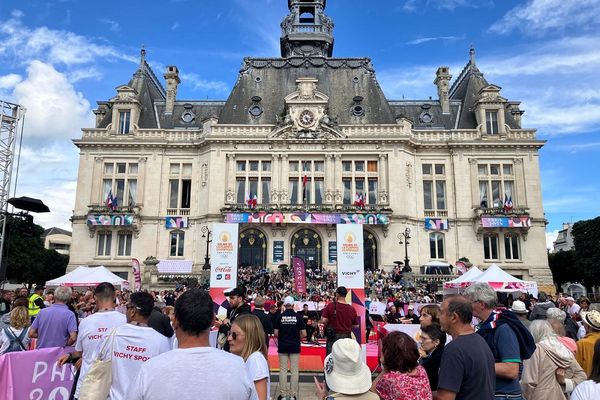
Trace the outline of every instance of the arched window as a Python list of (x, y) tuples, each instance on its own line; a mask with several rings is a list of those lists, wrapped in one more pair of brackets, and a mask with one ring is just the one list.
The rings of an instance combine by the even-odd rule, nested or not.
[(498, 260), (498, 236), (495, 234), (488, 234), (483, 236), (484, 258), (486, 260)]
[(247, 266), (263, 268), (266, 266), (266, 260), (267, 242), (265, 234), (260, 230), (252, 228), (239, 233), (239, 265), (243, 267)]
[(365, 230), (364, 233), (363, 240), (364, 266), (365, 270), (373, 270), (378, 267), (377, 246), (377, 240), (374, 234), (370, 232)]
[(310, 229), (303, 229), (292, 235), (291, 246), (292, 256), (298, 256), (304, 260), (306, 269), (317, 269), (321, 268), (322, 264), (321, 252), (322, 248), (320, 235), (316, 232)]
[(444, 242), (444, 234), (437, 232), (429, 234), (430, 258), (435, 259), (445, 259)]

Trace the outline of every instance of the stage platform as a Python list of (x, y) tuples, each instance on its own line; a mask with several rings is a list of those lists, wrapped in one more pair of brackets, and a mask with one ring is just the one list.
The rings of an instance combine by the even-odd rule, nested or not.
[[(325, 341), (321, 340), (318, 344), (308, 343), (303, 342), (302, 344), (300, 356), (300, 372), (322, 372), (324, 361), (326, 354)], [(366, 345), (367, 363), (372, 372), (377, 367), (378, 366), (378, 350), (377, 341), (371, 341)], [(276, 343), (274, 339), (271, 339), (269, 343), (269, 365), (272, 372), (279, 372), (279, 362)]]

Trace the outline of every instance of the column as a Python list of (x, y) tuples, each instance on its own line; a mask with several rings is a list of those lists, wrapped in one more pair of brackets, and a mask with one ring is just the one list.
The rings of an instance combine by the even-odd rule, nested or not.
[(341, 204), (343, 200), (343, 196), (342, 173), (342, 163), (341, 158), (342, 158), (341, 154), (333, 154), (334, 159), (333, 163), (334, 169), (334, 179), (332, 187), (334, 194), (334, 203)]
[(472, 208), (476, 208), (480, 207), (479, 187), (478, 176), (477, 163), (477, 159), (469, 158), (468, 163), (469, 161), (470, 177), (471, 177), (470, 181), (471, 185)]
[(272, 158), (271, 185), (271, 197), (270, 202), (273, 204), (279, 204), (280, 181), (281, 171), (280, 159), (280, 155), (276, 154), (272, 154)]
[(527, 195), (525, 183), (526, 179), (523, 162), (522, 158), (516, 158), (513, 160), (514, 164), (515, 188), (516, 194), (512, 200), (515, 208), (527, 208), (528, 201), (527, 200)]
[(90, 186), (91, 193), (90, 194), (91, 203), (104, 204), (106, 199), (102, 198), (103, 196), (103, 183), (102, 176), (103, 178), (104, 158), (102, 157), (95, 157), (93, 166), (92, 179)]
[(226, 202), (231, 203), (235, 203), (235, 192), (236, 188), (235, 186), (236, 164), (236, 154), (227, 154), (227, 167), (226, 165), (227, 170), (226, 183), (227, 184), (226, 191)]
[(280, 154), (280, 171), (281, 171), (279, 179), (280, 184), (279, 199), (279, 204), (288, 204), (289, 202), (288, 184), (289, 174), (289, 167), (288, 154)]
[(137, 195), (136, 204), (139, 206), (143, 206), (144, 204), (145, 182), (146, 178), (147, 161), (147, 157), (139, 157), (138, 162), (137, 190), (136, 197)]
[(334, 201), (334, 184), (335, 180), (334, 175), (333, 154), (325, 154), (325, 179), (324, 183), (325, 197), (325, 204), (332, 204)]

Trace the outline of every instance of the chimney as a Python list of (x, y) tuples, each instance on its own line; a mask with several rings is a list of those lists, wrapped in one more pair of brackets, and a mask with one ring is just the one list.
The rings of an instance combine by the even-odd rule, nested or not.
[(439, 100), (442, 110), (443, 114), (450, 114), (449, 97), (449, 85), (451, 77), (452, 77), (449, 72), (449, 67), (443, 66), (439, 67), (436, 73), (436, 78), (434, 83), (437, 87)]
[(100, 103), (98, 103), (98, 108), (92, 111), (94, 112), (96, 121), (95, 120), (95, 125), (97, 129), (99, 127), (107, 112), (107, 108), (106, 104)]
[(524, 111), (520, 109), (520, 102), (509, 102), (507, 105), (510, 113), (513, 117), (519, 129), (521, 128), (522, 124), (522, 116), (524, 113)]
[(174, 104), (176, 99), (178, 84), (180, 83), (180, 79), (178, 73), (179, 72), (176, 66), (167, 66), (167, 69), (164, 75), (166, 82), (166, 104), (164, 114), (173, 114)]

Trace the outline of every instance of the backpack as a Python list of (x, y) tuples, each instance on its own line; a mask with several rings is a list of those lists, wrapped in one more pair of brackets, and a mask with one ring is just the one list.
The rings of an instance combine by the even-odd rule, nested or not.
[(4, 329), (6, 336), (10, 339), (10, 343), (9, 347), (5, 350), (3, 354), (20, 351), (26, 351), (27, 349), (23, 344), (23, 340), (28, 331), (29, 330), (24, 328), (17, 338), (14, 332), (7, 326), (5, 326)]

